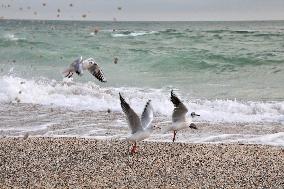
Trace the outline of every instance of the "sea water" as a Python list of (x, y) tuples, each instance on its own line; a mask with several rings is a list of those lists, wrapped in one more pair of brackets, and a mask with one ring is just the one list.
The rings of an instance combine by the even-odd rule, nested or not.
[[(190, 112), (194, 111), (202, 115), (195, 121), (204, 123), (225, 124), (251, 124), (262, 125), (271, 124), (284, 125), (284, 21), (230, 22), (109, 22), (45, 21), (0, 20), (0, 104), (8, 106), (12, 112), (15, 103), (40, 105), (64, 108), (68, 111), (92, 111), (93, 113), (110, 110), (114, 112), (121, 112), (118, 95), (120, 91), (136, 112), (141, 113), (147, 100), (151, 99), (156, 115), (162, 116), (164, 120), (170, 120), (173, 106), (169, 99), (172, 88), (187, 106)], [(102, 84), (86, 71), (82, 77), (74, 76), (73, 80), (67, 80), (63, 78), (62, 72), (79, 56), (86, 58), (93, 57), (102, 69), (108, 82)], [(2, 119), (0, 125), (6, 127), (9, 120), (16, 117), (6, 117)], [(118, 58), (118, 63), (114, 65), (114, 58)], [(94, 32), (95, 28), (99, 29), (98, 34)], [(283, 134), (280, 139), (284, 141)]]

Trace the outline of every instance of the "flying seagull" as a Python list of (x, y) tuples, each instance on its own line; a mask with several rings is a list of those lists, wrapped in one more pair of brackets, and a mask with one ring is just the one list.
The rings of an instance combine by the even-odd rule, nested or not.
[(90, 58), (83, 60), (82, 55), (81, 57), (75, 60), (69, 67), (69, 68), (64, 71), (63, 74), (65, 74), (65, 77), (71, 78), (73, 75), (75, 73), (81, 76), (82, 75), (84, 70), (87, 70), (100, 81), (103, 82), (107, 82), (107, 81), (104, 76), (103, 72), (99, 66), (95, 61), (93, 58)]
[(171, 100), (175, 107), (172, 114), (172, 125), (167, 128), (166, 131), (173, 131), (174, 133), (174, 135), (172, 141), (174, 142), (175, 140), (177, 131), (181, 130), (186, 128), (197, 129), (196, 125), (192, 123), (192, 118), (196, 117), (197, 116), (201, 116), (193, 112), (191, 113), (190, 118), (187, 118), (186, 115), (188, 111), (188, 110), (186, 107), (174, 93), (172, 89), (171, 94)]
[(137, 149), (136, 143), (149, 137), (153, 131), (153, 127), (154, 128), (151, 124), (151, 123), (153, 119), (153, 109), (151, 105), (151, 100), (148, 100), (148, 101), (145, 106), (144, 110), (141, 116), (141, 120), (139, 117), (129, 105), (121, 95), (119, 92), (121, 107), (127, 118), (128, 124), (131, 130), (131, 136), (127, 138), (127, 140), (135, 142), (131, 150), (131, 154), (133, 154), (137, 152), (136, 147)]

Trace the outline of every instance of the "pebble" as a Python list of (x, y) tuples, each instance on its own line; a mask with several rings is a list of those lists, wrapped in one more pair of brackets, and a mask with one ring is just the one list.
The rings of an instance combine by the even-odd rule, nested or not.
[(272, 188), (284, 188), (284, 156), (281, 147), (275, 147), (260, 145), (214, 144), (194, 144), (139, 141), (139, 152), (131, 157), (129, 154), (130, 143), (120, 140), (102, 140), (67, 138), (39, 138), (35, 137), (22, 140), (10, 137), (5, 139), (0, 139), (0, 158), (5, 160), (0, 162), (0, 186), (3, 188), (29, 188), (33, 187), (40, 188)]

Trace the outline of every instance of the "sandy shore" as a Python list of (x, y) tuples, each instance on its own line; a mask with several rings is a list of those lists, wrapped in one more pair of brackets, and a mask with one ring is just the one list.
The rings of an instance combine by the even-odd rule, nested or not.
[(198, 144), (143, 142), (139, 142), (139, 153), (131, 156), (128, 151), (130, 144), (124, 141), (114, 140), (99, 140), (68, 138), (29, 138), (25, 139), (19, 138), (2, 138), (0, 141), (0, 188), (10, 187), (19, 188), (37, 188), (41, 187), (46, 188), (96, 188), (284, 188), (284, 149), (277, 147), (254, 145), (222, 144)]

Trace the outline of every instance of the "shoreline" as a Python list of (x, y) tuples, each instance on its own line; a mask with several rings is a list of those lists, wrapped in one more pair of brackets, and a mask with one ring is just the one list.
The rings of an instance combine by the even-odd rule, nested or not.
[[(2, 120), (0, 127), (0, 137), (22, 137), (27, 134), (32, 137), (76, 137), (102, 139), (122, 139), (128, 136), (129, 130), (125, 116), (122, 112), (111, 111), (109, 114), (107, 111), (75, 110), (59, 107), (31, 104), (21, 104), (1, 104), (0, 111), (0, 120)], [(195, 122), (198, 128), (197, 130), (187, 129), (178, 132), (177, 137), (177, 142), (192, 143), (234, 143), (267, 144), (275, 146), (284, 146), (284, 129), (283, 124), (269, 123), (264, 123), (260, 124), (254, 123), (221, 123)], [(171, 118), (163, 115), (156, 115), (153, 124), (156, 128), (151, 136), (147, 141), (171, 142), (173, 134), (171, 132), (163, 133), (163, 128), (169, 125)]]
[(0, 139), (0, 184), (1, 188), (10, 187), (27, 187), (60, 188), (65, 187), (72, 188), (84, 186), (94, 188), (196, 188), (204, 187), (215, 188), (225, 187), (244, 188), (284, 188), (284, 148), (264, 145), (244, 144), (197, 144), (181, 143), (159, 142), (150, 142), (146, 141), (138, 143), (138, 153), (132, 156), (129, 153), (130, 143), (119, 140), (101, 140), (77, 138), (42, 138), (33, 137), (25, 139), (8, 137)]

